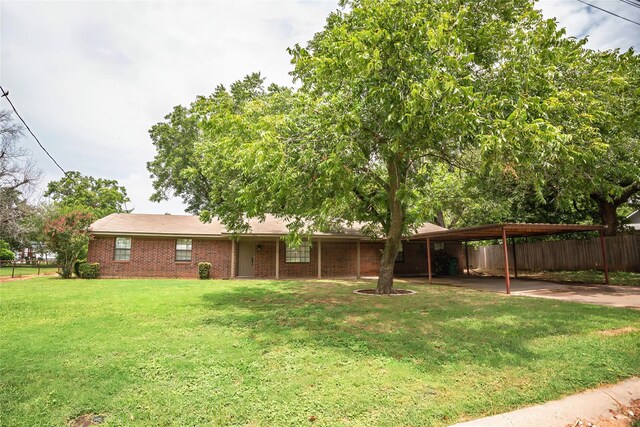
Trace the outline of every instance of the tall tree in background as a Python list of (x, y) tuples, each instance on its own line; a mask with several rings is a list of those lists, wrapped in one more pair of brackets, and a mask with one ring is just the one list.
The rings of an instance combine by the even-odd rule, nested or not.
[[(576, 84), (589, 93), (590, 105), (582, 111), (571, 132), (575, 140), (583, 139), (583, 144), (576, 144), (576, 148), (569, 152), (562, 152), (558, 157), (560, 161), (552, 180), (560, 190), (560, 201), (572, 201), (574, 206), (581, 206), (586, 210), (592, 210), (601, 223), (607, 227), (606, 234), (613, 236), (619, 228), (619, 207), (631, 201), (635, 201), (636, 206), (640, 206), (640, 152), (640, 57), (633, 50), (623, 53), (615, 50), (604, 52), (587, 52), (585, 60), (578, 69), (581, 74), (568, 84)], [(584, 128), (592, 129), (589, 134), (585, 134)]]
[[(210, 97), (200, 97), (187, 109), (179, 106), (150, 132), (159, 154), (147, 166), (154, 178), (155, 200), (174, 194), (183, 197), (192, 213), (199, 213), (204, 221), (216, 215), (233, 231), (246, 230), (246, 219), (270, 213), (287, 221), (293, 242), (316, 230), (334, 229), (355, 221), (368, 224), (364, 231), (385, 238), (377, 291), (381, 293), (393, 293), (393, 268), (402, 237), (439, 213), (440, 178), (461, 168), (480, 176), (509, 177), (527, 184), (538, 197), (557, 165), (548, 160), (558, 153), (579, 148), (585, 150), (594, 144), (592, 127), (578, 129), (553, 121), (558, 117), (576, 124), (593, 94), (563, 84), (563, 77), (585, 59), (584, 43), (566, 38), (553, 21), (543, 19), (528, 0), (496, 1), (356, 0), (342, 2), (343, 9), (331, 14), (323, 31), (316, 34), (306, 47), (293, 47), (294, 77), (303, 83), (299, 92), (273, 86), (265, 90), (260, 75), (252, 75), (226, 89), (220, 86)], [(583, 132), (573, 143), (567, 129)]]
[(130, 211), (127, 207), (127, 203), (131, 201), (127, 195), (125, 187), (119, 185), (116, 180), (112, 180), (82, 175), (80, 172), (70, 171), (61, 180), (49, 182), (44, 196), (49, 197), (56, 205), (65, 207), (87, 209), (98, 219), (113, 213), (125, 213)]
[(25, 224), (25, 219), (30, 213), (32, 209), (27, 200), (41, 176), (41, 172), (37, 167), (29, 152), (16, 144), (22, 135), (22, 127), (13, 122), (12, 116), (9, 111), (1, 110), (0, 116), (0, 238), (8, 242), (15, 249), (28, 243), (27, 235), (29, 231)]

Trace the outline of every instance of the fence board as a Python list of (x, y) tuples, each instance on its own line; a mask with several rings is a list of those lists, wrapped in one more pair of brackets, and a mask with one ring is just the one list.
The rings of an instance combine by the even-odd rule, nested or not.
[[(519, 270), (602, 270), (603, 266), (599, 238), (584, 240), (549, 241), (528, 243), (516, 243), (516, 256)], [(627, 271), (640, 272), (640, 234), (605, 237), (609, 267), (611, 271)], [(469, 250), (470, 267), (489, 270), (498, 269), (504, 269), (504, 259), (501, 245), (492, 245)], [(509, 269), (513, 268), (512, 246), (509, 244)]]

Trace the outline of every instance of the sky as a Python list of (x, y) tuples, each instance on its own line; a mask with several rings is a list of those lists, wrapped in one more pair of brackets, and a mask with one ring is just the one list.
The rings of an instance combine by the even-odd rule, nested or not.
[[(260, 71), (269, 83), (292, 85), (290, 57), (286, 49), (297, 43), (304, 44), (323, 28), (327, 15), (338, 7), (337, 1), (288, 0), (274, 1), (132, 1), (24, 1), (0, 0), (0, 82), (24, 119), (46, 148), (66, 170), (77, 170), (86, 175), (118, 180), (125, 187), (132, 201), (129, 205), (138, 213), (184, 213), (181, 201), (175, 198), (161, 204), (148, 201), (153, 190), (146, 164), (156, 154), (147, 130), (179, 104), (187, 105), (199, 95), (209, 95), (218, 84), (227, 85), (254, 71)], [(569, 36), (589, 38), (588, 47), (595, 49), (640, 49), (640, 27), (590, 7), (576, 0), (543, 0), (537, 4), (547, 18), (556, 18)], [(19, 142), (31, 151), (44, 173), (40, 188), (44, 188), (48, 181), (62, 178), (62, 173), (26, 134)], [(640, 22), (640, 10), (617, 0), (586, 0), (595, 5)], [(8, 103), (2, 98), (0, 109), (10, 109)]]

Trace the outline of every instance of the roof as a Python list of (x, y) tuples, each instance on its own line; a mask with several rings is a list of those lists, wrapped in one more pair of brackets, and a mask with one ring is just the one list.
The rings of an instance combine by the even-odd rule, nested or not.
[(418, 233), (411, 238), (414, 239), (424, 239), (428, 238), (434, 241), (459, 241), (482, 240), (498, 239), (502, 238), (503, 229), (509, 237), (523, 237), (539, 235), (561, 234), (565, 233), (603, 230), (605, 227), (597, 225), (564, 224), (522, 223), (503, 223), (456, 229), (435, 231), (423, 233)]
[[(116, 213), (98, 220), (90, 226), (89, 231), (95, 235), (121, 235), (205, 237), (222, 237), (231, 234), (217, 219), (209, 223), (203, 223), (197, 216), (185, 215), (135, 214)], [(266, 215), (264, 222), (254, 218), (248, 221), (252, 231), (246, 235), (259, 236), (279, 236), (286, 235), (289, 231), (285, 221), (270, 215)], [(360, 231), (361, 224), (357, 224), (352, 228), (346, 228), (340, 232), (328, 233), (315, 233), (313, 236), (367, 238)], [(433, 224), (425, 224), (417, 231), (422, 233), (445, 230), (446, 229)]]

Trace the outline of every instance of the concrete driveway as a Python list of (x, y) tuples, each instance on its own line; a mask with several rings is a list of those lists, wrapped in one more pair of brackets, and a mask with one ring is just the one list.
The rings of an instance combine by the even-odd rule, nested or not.
[[(511, 294), (515, 295), (554, 299), (616, 307), (622, 307), (640, 310), (640, 287), (622, 286), (561, 284), (543, 281), (511, 279)], [(434, 278), (433, 282), (437, 284), (443, 284), (499, 293), (505, 293), (505, 278), (469, 276), (458, 276), (456, 277), (446, 277)]]

